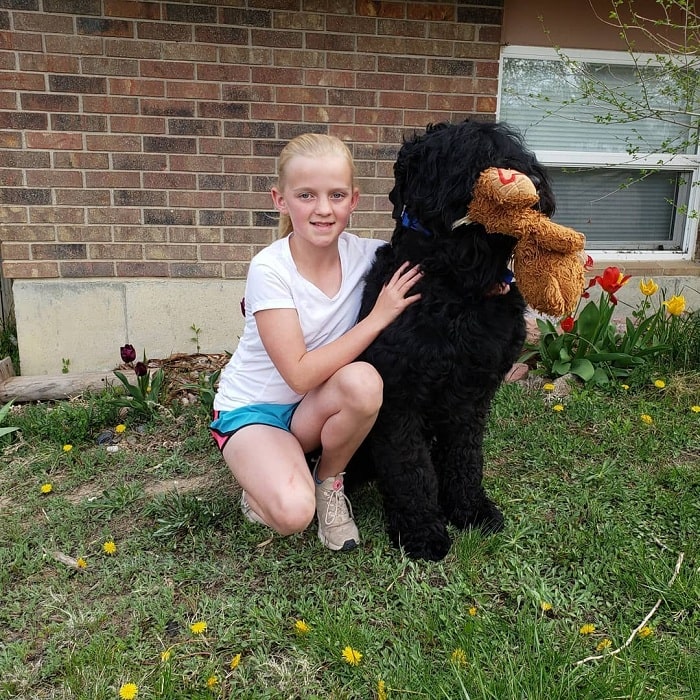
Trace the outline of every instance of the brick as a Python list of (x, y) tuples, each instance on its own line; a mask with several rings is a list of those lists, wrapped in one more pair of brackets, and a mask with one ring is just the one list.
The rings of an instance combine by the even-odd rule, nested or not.
[(89, 258), (97, 260), (101, 259), (114, 260), (138, 260), (142, 258), (142, 245), (135, 243), (96, 243), (88, 246)]
[(144, 253), (147, 260), (197, 260), (197, 248), (193, 245), (184, 245), (168, 244), (164, 245), (146, 244)]
[(76, 17), (76, 23), (77, 33), (80, 35), (105, 36), (112, 36), (128, 38), (133, 38), (135, 34), (134, 22), (123, 20), (116, 20), (103, 18), (81, 17)]
[(142, 209), (121, 207), (117, 208), (113, 207), (106, 207), (102, 208), (87, 208), (87, 222), (93, 224), (138, 224), (142, 223)]
[(168, 193), (168, 205), (172, 207), (187, 207), (196, 209), (209, 208), (218, 208), (222, 206), (222, 196), (220, 192), (212, 191), (201, 192), (199, 191), (172, 191)]
[(281, 103), (304, 104), (327, 104), (327, 91), (325, 88), (299, 87), (289, 88), (281, 87), (276, 90), (276, 101)]
[(422, 93), (402, 92), (399, 91), (395, 92), (384, 92), (380, 93), (378, 106), (382, 108), (397, 109), (425, 109), (427, 105), (427, 98), (426, 94)]
[(90, 151), (124, 152), (135, 151), (141, 151), (141, 137), (137, 136), (113, 135), (86, 135), (86, 148)]
[(112, 156), (112, 163), (115, 170), (157, 171), (163, 170), (167, 169), (167, 156), (163, 155), (129, 154), (119, 153), (114, 153)]
[(43, 241), (53, 241), (55, 238), (54, 226), (50, 225), (45, 226), (35, 225), (21, 225), (5, 224), (3, 227), (2, 236), (3, 240), (8, 241), (26, 242)]
[(427, 72), (435, 75), (456, 76), (471, 76), (474, 72), (474, 62), (467, 60), (459, 60), (449, 59), (445, 60), (439, 59), (432, 59), (428, 61)]
[(0, 12), (0, 30), (10, 30), (10, 21), (9, 12)]
[(496, 97), (490, 97), (480, 96), (476, 98), (476, 111), (479, 113), (490, 113), (495, 114), (497, 105)]
[[(264, 10), (248, 10), (240, 8), (222, 8), (220, 11), (220, 23), (255, 27), (272, 27), (272, 12)], [(276, 12), (276, 23), (282, 21)], [(299, 26), (295, 28), (303, 28)]]
[(430, 94), (428, 98), (427, 106), (429, 110), (461, 112), (470, 113), (474, 111), (475, 107), (475, 97), (472, 95), (450, 95)]
[(425, 27), (424, 23), (420, 22), (407, 21), (391, 19), (383, 19), (377, 22), (377, 33), (379, 36), (402, 37), (410, 37), (423, 38), (425, 35)]
[[(355, 51), (356, 40), (355, 35), (349, 34), (332, 34), (324, 32), (322, 33), (308, 32), (305, 38), (305, 47), (310, 50), (322, 52), (330, 51), (337, 52), (351, 52)], [(339, 59), (343, 59), (348, 60), (349, 56), (344, 56)]]
[(196, 175), (188, 173), (150, 173), (143, 173), (144, 187), (150, 189), (150, 188), (167, 190), (174, 189), (194, 189), (196, 186)]
[[(267, 105), (255, 104), (251, 106), (251, 120), (256, 121), (269, 120), (273, 122), (288, 121), (300, 122), (303, 113), (301, 105)], [(224, 128), (226, 129), (229, 123), (226, 123)]]
[(105, 132), (107, 129), (107, 116), (84, 115), (64, 114), (51, 114), (51, 128), (56, 131), (91, 132)]
[(3, 168), (46, 168), (50, 166), (50, 155), (47, 153), (42, 153), (19, 150), (14, 151), (10, 150), (2, 151), (2, 164)]
[(2, 262), (2, 272), (5, 279), (26, 279), (49, 278), (54, 278), (59, 277), (58, 264), (54, 262), (45, 262), (34, 261), (30, 262)]
[(168, 137), (170, 136), (160, 137), (148, 136), (144, 138), (144, 151), (149, 152), (184, 153), (196, 153), (196, 139), (192, 138)]
[(243, 262), (236, 262), (234, 263), (226, 263), (223, 267), (223, 275), (225, 279), (246, 279), (248, 270), (249, 263)]
[(41, 52), (43, 49), (42, 35), (39, 33), (0, 31), (0, 49), (33, 52)]
[[(271, 158), (262, 158), (258, 157), (254, 158), (244, 157), (230, 157), (225, 159), (224, 164), (224, 172), (229, 172), (241, 174), (246, 173), (256, 174), (267, 173), (271, 175), (275, 175), (275, 159)], [(280, 136), (287, 139), (286, 130), (290, 125), (281, 125)], [(305, 125), (305, 131), (309, 131), (309, 126), (307, 122)]]
[(275, 90), (272, 86), (254, 85), (224, 85), (222, 88), (222, 97), (224, 101), (244, 102), (274, 102)]
[(406, 5), (408, 19), (436, 22), (453, 22), (455, 19), (455, 4), (441, 3), (430, 4), (419, 2), (407, 2)]
[(215, 245), (204, 244), (200, 246), (200, 254), (202, 260), (211, 260), (232, 261), (245, 259), (246, 260), (250, 259), (251, 255), (251, 247), (248, 245), (233, 245), (229, 244)]
[(405, 57), (394, 57), (378, 56), (378, 71), (381, 73), (397, 73), (403, 75), (411, 73), (416, 74), (422, 74), (426, 72), (427, 63), (425, 58)]
[(455, 46), (455, 56), (459, 58), (467, 58), (484, 59), (497, 60), (500, 52), (500, 47), (496, 44), (488, 44), (472, 42), (473, 43), (460, 43)]
[(195, 82), (183, 81), (168, 81), (166, 84), (166, 94), (169, 99), (189, 98), (193, 98), (201, 100), (218, 100), (221, 95), (221, 86), (216, 83), (209, 83), (194, 81)]
[(106, 78), (100, 77), (88, 77), (73, 75), (59, 75), (53, 74), (49, 76), (49, 87), (52, 92), (84, 93), (89, 94), (103, 94), (107, 92), (107, 85)]
[(55, 189), (56, 204), (60, 205), (77, 206), (108, 206), (112, 203), (109, 190), (93, 190), (71, 189)]
[(48, 115), (38, 112), (0, 112), (0, 129), (35, 130), (39, 130), (46, 129), (48, 124)]
[(359, 8), (360, 3), (358, 3), (357, 15), (353, 16), (330, 15), (326, 17), (326, 32), (333, 33), (359, 35), (375, 35), (377, 32), (377, 24), (376, 15), (363, 16), (364, 14)]
[(137, 59), (118, 59), (114, 57), (91, 57), (82, 57), (81, 62), (82, 72), (88, 74), (107, 75), (111, 75), (123, 77), (139, 75), (139, 64)]
[(442, 23), (430, 23), (428, 26), (428, 38), (433, 39), (440, 39), (456, 41), (475, 41), (476, 29), (475, 25), (468, 24), (446, 23)]
[(162, 48), (162, 59), (166, 61), (186, 61), (200, 63), (214, 63), (218, 61), (218, 46), (206, 44), (197, 44), (189, 42), (171, 42), (163, 43)]
[(169, 266), (170, 276), (174, 278), (216, 278), (221, 277), (221, 269), (222, 267), (220, 263), (171, 263)]
[(114, 262), (76, 261), (61, 261), (59, 264), (60, 276), (64, 278), (80, 278), (115, 277)]
[(149, 97), (161, 97), (165, 95), (165, 82), (161, 80), (123, 79), (110, 78), (108, 83), (109, 85), (109, 92), (113, 94), (129, 95)]
[(501, 24), (494, 26), (486, 26), (482, 25), (478, 26), (478, 41), (481, 42), (500, 43), (501, 39)]
[(170, 242), (175, 243), (218, 243), (221, 239), (220, 228), (207, 228), (199, 226), (197, 227), (186, 227), (182, 228), (174, 227), (170, 228), (169, 237)]
[(27, 132), (26, 137), (27, 147), (31, 149), (46, 150), (78, 150), (82, 149), (82, 136), (79, 134), (48, 132)]
[[(244, 138), (237, 138), (236, 134), (232, 134), (235, 138), (212, 138), (202, 137), (198, 140), (199, 150), (200, 154), (237, 155), (244, 155), (252, 153), (252, 147), (249, 140)], [(226, 122), (224, 126), (225, 132), (233, 122)], [(265, 126), (272, 126), (274, 131), (274, 125), (269, 124)], [(0, 139), (2, 138), (2, 134), (0, 134)]]
[(147, 39), (159, 41), (164, 41), (187, 42), (192, 41), (193, 35), (193, 31), (192, 27), (187, 25), (159, 22), (139, 22), (137, 26), (137, 31), (139, 39)]
[(295, 68), (282, 68), (254, 67), (252, 70), (252, 82), (257, 83), (281, 85), (304, 85), (304, 73), (301, 69)]
[(502, 9), (498, 8), (479, 7), (474, 5), (460, 5), (457, 9), (457, 20), (459, 23), (472, 24), (481, 24), (502, 25)]
[[(27, 208), (23, 206), (14, 207), (10, 206), (0, 207), (0, 224), (5, 225), (11, 223), (27, 223)], [(3, 236), (5, 232), (3, 228)]]
[(272, 49), (264, 47), (256, 47), (222, 46), (218, 48), (219, 54), (219, 61), (223, 64), (227, 63), (241, 65), (268, 65), (272, 63)]
[(143, 60), (140, 65), (141, 75), (145, 77), (177, 79), (192, 80), (195, 75), (195, 68), (193, 64), (180, 61), (163, 62), (161, 61), (151, 61)]
[(75, 168), (84, 170), (101, 169), (105, 169), (109, 168), (109, 156), (105, 153), (97, 153), (75, 152), (58, 151), (53, 153), (53, 166), (56, 168)]
[(166, 199), (166, 193), (159, 191), (135, 190), (118, 190), (113, 190), (113, 198), (115, 206), (164, 206)]
[(353, 107), (333, 106), (312, 106), (305, 106), (303, 110), (303, 121), (309, 123), (346, 123), (351, 122), (355, 119)]
[(34, 31), (44, 33), (59, 34), (57, 33), (74, 34), (73, 23), (73, 18), (69, 16), (59, 16), (41, 13), (29, 13), (15, 12), (13, 15), (13, 25), (15, 31)]
[(222, 172), (222, 158), (213, 156), (195, 155), (172, 155), (169, 157), (170, 169), (172, 171), (209, 172)]
[(249, 225), (249, 212), (223, 210), (203, 210), (199, 212), (199, 224), (202, 226), (230, 226)]
[(406, 76), (406, 90), (415, 92), (436, 93), (444, 93), (449, 94), (453, 93), (470, 94), (474, 94), (476, 91), (477, 82), (471, 78), (457, 77), (427, 76), (412, 76)]
[(405, 81), (405, 76), (400, 74), (392, 73), (388, 74), (384, 73), (364, 73), (357, 76), (358, 82), (357, 87), (365, 90), (369, 89), (385, 91), (387, 90), (400, 91), (404, 91)]
[(104, 14), (108, 16), (123, 17), (138, 19), (145, 19), (158, 20), (161, 16), (161, 3), (153, 2), (142, 2), (135, 0), (104, 0)]
[(26, 174), (26, 186), (40, 188), (63, 187), (83, 187), (83, 179), (82, 172), (74, 170), (70, 171), (50, 170), (29, 170)]
[(163, 262), (116, 262), (116, 272), (118, 277), (169, 277), (169, 268), (167, 263)]
[(165, 119), (154, 117), (126, 116), (112, 116), (110, 120), (110, 128), (113, 133), (132, 133), (155, 134), (164, 134), (166, 130), (166, 124)]
[(241, 227), (238, 236), (235, 229), (224, 229), (225, 238), (225, 242), (241, 244), (246, 243), (264, 247), (276, 239), (276, 221), (275, 224), (275, 234), (271, 233), (270, 226), (263, 229), (259, 229), (245, 228), (250, 226), (250, 217), (243, 219), (236, 225)]
[(85, 243), (98, 242), (107, 242), (111, 241), (112, 234), (110, 226), (71, 225), (73, 226), (57, 226), (57, 240), (64, 242), (81, 242)]
[(95, 97), (85, 95), (82, 100), (83, 106), (83, 111), (89, 113), (98, 113), (114, 115), (121, 114), (137, 114), (139, 110), (139, 104), (137, 98), (125, 97), (106, 97), (101, 96)]
[(175, 22), (185, 22), (189, 24), (215, 24), (217, 20), (217, 8), (204, 5), (179, 5), (171, 3), (166, 3), (164, 7), (164, 19)]
[(376, 93), (372, 91), (350, 90), (328, 89), (328, 104), (364, 107), (370, 107), (377, 106), (377, 97)]
[(40, 207), (29, 207), (29, 219), (32, 224), (59, 223), (71, 223), (75, 224), (84, 223), (85, 215), (84, 209), (79, 208), (42, 206)]
[(0, 91), (0, 109), (13, 111), (17, 110), (18, 106), (18, 94), (14, 92), (6, 91)]
[(189, 226), (194, 225), (195, 219), (195, 214), (192, 210), (172, 209), (149, 209), (144, 212), (144, 224), (149, 225), (156, 225), (169, 226), (174, 225)]
[(91, 55), (101, 55), (103, 52), (102, 39), (94, 37), (69, 35), (59, 35), (45, 34), (46, 52), (54, 54), (68, 54), (73, 56), (78, 55), (86, 56)]
[(0, 51), (0, 70), (7, 71), (13, 71), (17, 69), (17, 61), (15, 52), (5, 51)]
[(249, 178), (245, 176), (205, 174), (205, 175), (198, 175), (199, 189), (204, 190), (224, 190), (228, 191), (235, 190), (247, 190), (249, 187)]
[(25, 184), (22, 170), (14, 170), (3, 168), (0, 172), (0, 184), (8, 187), (21, 186)]
[(187, 135), (210, 136), (217, 136), (221, 134), (221, 123), (217, 120), (191, 119), (168, 119), (168, 133), (172, 135)]
[(116, 38), (114, 39), (107, 38), (102, 40), (104, 43), (104, 49), (103, 53), (108, 56), (115, 56), (125, 58), (159, 59), (162, 53), (160, 42), (147, 40), (137, 41)]
[(85, 184), (87, 188), (100, 188), (115, 189), (138, 188), (141, 183), (141, 177), (140, 173), (131, 171), (98, 171), (85, 173)]
[(233, 102), (199, 102), (197, 106), (198, 116), (206, 118), (225, 119), (245, 119), (249, 118), (249, 108), (248, 104), (237, 103)]
[(49, 189), (27, 188), (0, 188), (0, 204), (22, 204), (26, 205), (51, 204), (51, 193)]
[(7, 72), (2, 72), (0, 75), (0, 89), (28, 91), (43, 91), (45, 87), (44, 75), (27, 73)]
[(114, 241), (126, 241), (143, 243), (164, 242), (168, 241), (167, 228), (163, 226), (118, 226), (114, 227)]
[[(220, 45), (233, 45), (237, 44), (242, 45), (248, 44), (248, 30), (236, 27), (208, 26), (196, 26), (194, 29), (194, 37), (196, 42), (210, 43)], [(253, 43), (257, 45), (255, 41)]]
[(23, 93), (20, 98), (23, 112), (39, 111), (56, 112), (77, 112), (79, 109), (79, 100), (77, 96), (70, 95)]
[(187, 100), (157, 99), (141, 99), (141, 114), (149, 116), (174, 116), (191, 117), (195, 116), (195, 102)]
[[(80, 65), (79, 58), (75, 56), (48, 54), (21, 54), (19, 57), (19, 66), (21, 71), (48, 73), (80, 73)], [(40, 76), (42, 79), (43, 86), (43, 76)]]
[(479, 78), (492, 78), (497, 79), (499, 74), (499, 63), (495, 61), (475, 61), (475, 75)]
[(30, 253), (30, 246), (27, 244), (8, 243), (0, 242), (0, 260), (29, 260), (31, 256)]
[(84, 15), (99, 15), (101, 12), (101, 0), (43, 0), (43, 10), (46, 12), (51, 12)]
[[(231, 82), (246, 82), (251, 80), (251, 67), (244, 65), (232, 65), (223, 63), (221, 64), (205, 64), (197, 66), (197, 78), (202, 81)], [(269, 82), (267, 81), (258, 81), (261, 82)]]
[(86, 246), (83, 244), (34, 244), (31, 246), (32, 252), (32, 257), (36, 260), (61, 260), (84, 259), (86, 256)]

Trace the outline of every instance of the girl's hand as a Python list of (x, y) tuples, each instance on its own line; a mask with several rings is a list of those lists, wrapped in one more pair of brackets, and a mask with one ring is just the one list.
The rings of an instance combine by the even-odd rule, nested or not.
[(370, 314), (384, 327), (388, 326), (394, 320), (409, 306), (422, 297), (419, 293), (406, 296), (415, 284), (424, 276), (418, 265), (411, 267), (409, 262), (405, 262), (394, 274), (389, 281), (382, 289)]

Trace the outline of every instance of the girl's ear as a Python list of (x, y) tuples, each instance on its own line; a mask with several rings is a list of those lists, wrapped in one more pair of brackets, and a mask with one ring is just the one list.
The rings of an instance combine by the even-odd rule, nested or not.
[(283, 196), (279, 190), (275, 186), (271, 190), (271, 194), (273, 202), (275, 208), (282, 213), (288, 213), (285, 200)]
[(354, 211), (358, 204), (359, 200), (360, 193), (358, 188), (354, 188), (352, 193), (351, 202), (351, 212)]

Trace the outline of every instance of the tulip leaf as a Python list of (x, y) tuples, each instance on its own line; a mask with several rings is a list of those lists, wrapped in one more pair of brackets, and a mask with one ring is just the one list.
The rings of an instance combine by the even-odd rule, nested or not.
[(585, 358), (574, 359), (571, 365), (570, 372), (578, 376), (586, 382), (590, 381), (595, 376), (595, 368), (592, 362)]

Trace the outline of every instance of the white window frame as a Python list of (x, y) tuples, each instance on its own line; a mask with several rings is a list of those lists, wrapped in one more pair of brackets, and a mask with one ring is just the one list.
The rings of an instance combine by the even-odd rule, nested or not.
[[(656, 154), (633, 156), (626, 152), (614, 153), (609, 152), (569, 151), (533, 149), (537, 157), (544, 165), (553, 167), (600, 166), (607, 168), (639, 168), (650, 167), (658, 170), (691, 171), (690, 189), (687, 205), (689, 212), (700, 212), (700, 155), (673, 155), (663, 154), (663, 162), (659, 162), (662, 155)], [(698, 233), (698, 217), (686, 216), (679, 250), (595, 250), (595, 260), (648, 261), (676, 261), (693, 259)], [(540, 60), (561, 60), (556, 49), (549, 47), (519, 46), (504, 46), (501, 51), (499, 74), (499, 89), (497, 101), (497, 118), (500, 118), (504, 63), (504, 59), (513, 58)], [(561, 48), (560, 52), (572, 60), (600, 64), (612, 64), (633, 65), (633, 58), (626, 52)], [(654, 61), (653, 54), (636, 54), (643, 61)], [(681, 206), (687, 202), (678, 202)]]

